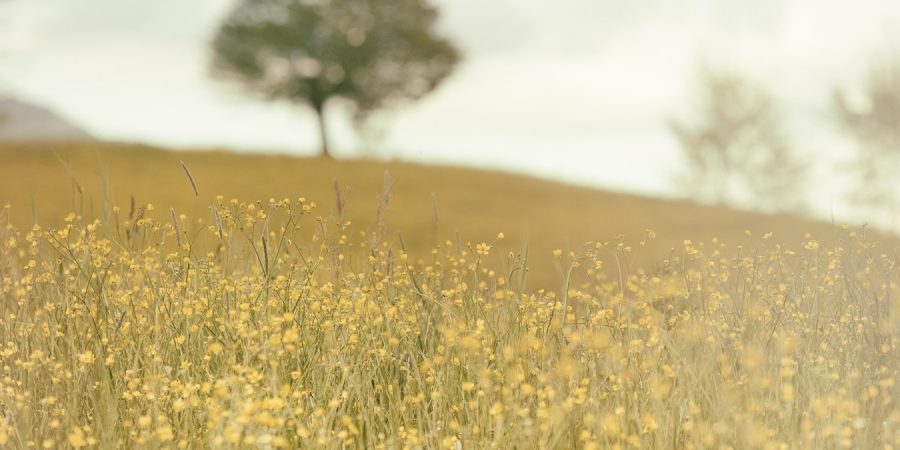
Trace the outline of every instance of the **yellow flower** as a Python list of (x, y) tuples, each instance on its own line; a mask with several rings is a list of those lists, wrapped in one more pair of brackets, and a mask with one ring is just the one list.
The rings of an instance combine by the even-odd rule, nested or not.
[(165, 442), (172, 440), (174, 437), (174, 433), (171, 426), (167, 425), (164, 425), (157, 428), (156, 433), (160, 441)]
[(86, 351), (78, 355), (78, 360), (81, 364), (88, 365), (94, 362), (95, 360), (95, 355), (90, 351)]
[(83, 431), (79, 428), (75, 427), (69, 435), (68, 440), (70, 445), (75, 448), (79, 448), (84, 447), (88, 445), (86, 438)]
[(212, 342), (208, 347), (209, 352), (215, 355), (217, 355), (221, 353), (222, 352), (224, 348), (222, 344), (218, 342)]

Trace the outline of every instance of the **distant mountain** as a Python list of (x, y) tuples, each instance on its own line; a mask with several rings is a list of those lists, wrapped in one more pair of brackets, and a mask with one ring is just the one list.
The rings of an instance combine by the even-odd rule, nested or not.
[(10, 98), (0, 98), (0, 141), (75, 141), (92, 140), (90, 134), (45, 108)]

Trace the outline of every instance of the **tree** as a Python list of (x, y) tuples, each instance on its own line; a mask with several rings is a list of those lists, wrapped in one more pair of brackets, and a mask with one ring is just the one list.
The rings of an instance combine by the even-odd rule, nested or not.
[(332, 98), (346, 99), (354, 107), (356, 120), (361, 123), (370, 112), (402, 102), (421, 98), (436, 88), (450, 73), (460, 59), (460, 54), (450, 42), (436, 35), (432, 30), (439, 12), (425, 0), (241, 0), (221, 26), (212, 44), (212, 68), (215, 75), (238, 82), (254, 93), (271, 100), (281, 99), (310, 106), (317, 116), (323, 155), (328, 156), (330, 151), (326, 122), (326, 107)]
[(848, 197), (852, 204), (862, 207), (870, 212), (883, 211), (893, 220), (900, 205), (900, 183), (896, 182), (900, 161), (900, 60), (884, 59), (870, 67), (860, 101), (854, 102), (846, 92), (837, 89), (834, 96), (835, 116), (840, 127), (857, 141), (858, 149), (852, 168), (858, 181)]
[(692, 123), (671, 119), (668, 124), (684, 154), (688, 169), (683, 183), (689, 193), (701, 199), (721, 203), (728, 203), (776, 211), (794, 211), (802, 207), (805, 197), (805, 166), (792, 149), (782, 125), (782, 114), (773, 97), (761, 87), (730, 70), (715, 70), (705, 66), (700, 69), (699, 90), (696, 100), (694, 119)]

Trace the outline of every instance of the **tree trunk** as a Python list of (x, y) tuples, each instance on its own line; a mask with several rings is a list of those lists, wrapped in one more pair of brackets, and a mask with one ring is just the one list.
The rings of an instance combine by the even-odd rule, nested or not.
[(331, 158), (328, 136), (325, 119), (324, 108), (324, 104), (314, 107), (316, 114), (319, 128), (321, 148), (321, 156), (325, 158)]

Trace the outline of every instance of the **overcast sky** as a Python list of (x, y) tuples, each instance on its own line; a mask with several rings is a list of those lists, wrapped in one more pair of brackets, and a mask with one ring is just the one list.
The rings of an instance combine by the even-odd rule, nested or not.
[[(838, 162), (846, 149), (827, 129), (827, 102), (834, 87), (859, 85), (866, 62), (893, 47), (900, 3), (894, 0), (647, 0), (625, 1), (601, 0), (442, 0), (442, 31), (462, 47), (467, 60), (440, 90), (418, 104), (379, 116), (387, 132), (376, 148), (378, 156), (503, 168), (620, 190), (670, 196), (672, 175), (678, 171), (679, 153), (664, 124), (665, 118), (684, 111), (692, 89), (691, 78), (699, 60), (737, 67), (772, 89), (791, 108), (795, 137), (807, 151)], [(178, 147), (229, 147), (249, 151), (284, 151), (311, 154), (318, 145), (311, 113), (298, 106), (259, 103), (208, 77), (208, 43), (219, 22), (233, 3), (227, 0), (0, 0), (0, 84), (19, 97), (49, 106), (98, 137)], [(358, 154), (363, 147), (341, 121), (332, 122), (338, 155)], [(818, 201), (820, 210), (842, 209), (834, 185), (824, 185)]]

